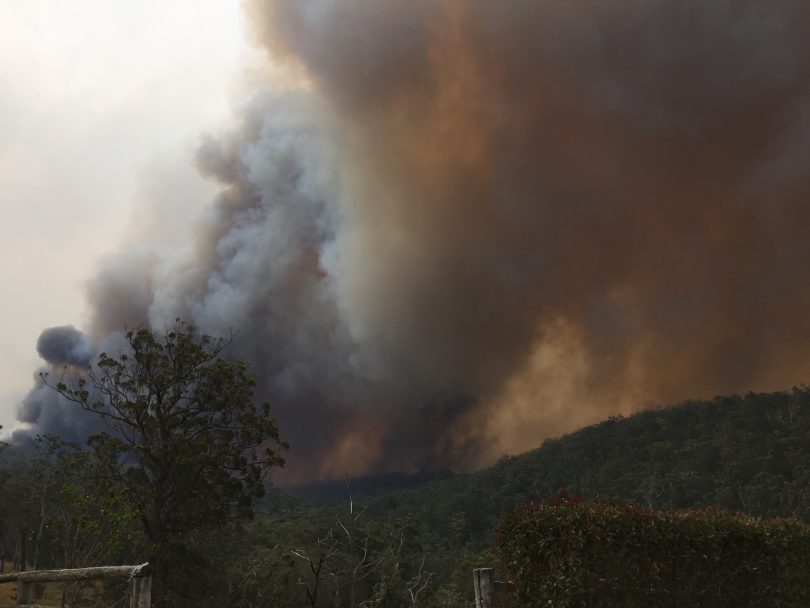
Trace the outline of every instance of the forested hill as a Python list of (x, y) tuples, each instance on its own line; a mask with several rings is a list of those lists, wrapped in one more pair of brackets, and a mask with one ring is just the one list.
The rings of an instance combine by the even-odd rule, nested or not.
[(519, 456), (507, 457), (486, 470), (429, 483), (417, 489), (393, 492), (371, 500), (371, 512), (378, 517), (416, 517), (437, 533), (464, 537), (460, 541), (478, 546), (490, 542), (501, 517), (518, 503), (548, 496), (563, 487), (584, 498), (605, 497), (631, 500), (646, 506), (671, 507), (716, 506), (757, 515), (795, 516), (810, 522), (810, 389), (802, 388), (784, 392), (715, 398), (637, 414), (627, 418), (614, 418), (558, 439), (545, 441), (540, 448)]
[[(348, 479), (323, 482), (316, 482), (286, 488), (288, 493), (313, 505), (324, 506), (345, 503), (350, 495), (355, 499), (363, 500), (399, 490), (415, 489), (433, 481), (443, 480), (452, 477), (453, 473), (449, 471), (438, 471), (413, 474), (393, 473), (381, 475), (370, 475)], [(265, 506), (272, 503), (272, 495), (265, 502)]]

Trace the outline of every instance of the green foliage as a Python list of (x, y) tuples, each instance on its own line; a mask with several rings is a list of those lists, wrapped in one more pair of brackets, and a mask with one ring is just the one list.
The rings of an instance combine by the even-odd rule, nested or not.
[(15, 448), (9, 448), (4, 454), (0, 464), (0, 558), (4, 557), (8, 560), (13, 560), (19, 551), (20, 535), (20, 529), (34, 529), (38, 520), (37, 511), (38, 502), (36, 488), (33, 483), (34, 475), (32, 463)]
[(195, 329), (178, 321), (177, 325), (160, 336), (146, 329), (126, 332), (128, 351), (115, 358), (102, 352), (94, 369), (72, 386), (61, 382), (54, 386), (62, 395), (108, 421), (114, 433), (103, 433), (90, 438), (89, 443), (99, 463), (106, 463), (109, 481), (124, 489), (143, 521), (147, 537), (155, 544), (166, 542), (169, 536), (220, 522), (232, 516), (250, 516), (254, 500), (264, 494), (263, 474), (270, 468), (284, 464), (276, 449), (280, 445), (277, 426), (269, 414), (269, 405), (257, 409), (252, 401), (255, 382), (244, 363), (227, 361), (219, 357), (226, 343), (196, 334)]
[(108, 483), (104, 475), (105, 471), (89, 453), (81, 451), (77, 445), (47, 435), (36, 439), (37, 455), (32, 461), (30, 482), (35, 493), (38, 516), (37, 527), (32, 526), (34, 549), (32, 564), (35, 569), (44, 562), (52, 567), (73, 568), (119, 561), (128, 549), (139, 538), (137, 514), (123, 489)]
[(810, 526), (786, 519), (763, 520), (715, 509), (658, 511), (618, 502), (581, 502), (563, 494), (548, 502), (524, 504), (507, 517), (500, 530), (498, 549), (502, 560), (514, 579), (516, 597), (524, 607), (557, 606), (565, 608), (622, 606), (628, 608), (652, 606), (709, 608), (802, 607), (810, 601)]
[(252, 542), (243, 546), (233, 572), (245, 574), (233, 591), (232, 598), (239, 598), (240, 606), (260, 608), (283, 605), (290, 606), (368, 608), (397, 608), (403, 606), (432, 606), (428, 599), (435, 589), (433, 567), (440, 556), (431, 553), (436, 541), (425, 538), (419, 526), (411, 521), (395, 521), (383, 522), (367, 519), (363, 509), (358, 509), (355, 503), (332, 512), (295, 503), (291, 501), (249, 524), (247, 536)]
[(271, 492), (272, 509), (237, 527), (226, 527), (210, 534), (205, 546), (199, 546), (209, 557), (210, 571), (220, 574), (218, 589), (196, 606), (216, 608), (226, 605), (242, 608), (268, 608), (278, 606), (297, 606), (325, 608), (425, 608), (467, 606), (471, 603), (471, 569), (479, 563), (491, 563), (491, 555), (467, 559), (467, 552), (442, 549), (440, 540), (413, 518), (379, 520), (368, 517), (368, 512), (356, 501), (350, 506), (348, 499), (335, 508), (316, 508), (276, 491)]
[[(197, 547), (202, 532), (214, 530), (235, 519), (252, 517), (254, 502), (265, 493), (265, 474), (273, 467), (284, 465), (279, 450), (285, 448), (267, 403), (257, 408), (253, 401), (255, 381), (245, 363), (229, 361), (220, 356), (227, 342), (196, 333), (195, 328), (179, 321), (160, 335), (146, 329), (126, 332), (126, 350), (115, 357), (102, 352), (96, 365), (72, 384), (61, 381), (52, 386), (58, 393), (104, 419), (112, 431), (88, 438), (89, 453), (82, 455), (84, 467), (103, 480), (109, 490), (88, 496), (88, 502), (80, 506), (85, 520), (111, 500), (128, 504), (141, 526), (140, 561), (147, 558), (155, 565), (156, 605), (177, 606), (196, 605), (208, 591), (203, 584), (188, 585), (188, 580), (204, 579), (208, 555)], [(71, 491), (70, 485), (62, 485), (63, 491), (76, 502), (82, 494)]]
[[(28, 540), (27, 566), (32, 569), (53, 568), (69, 568), (130, 562), (133, 550), (140, 538), (139, 523), (129, 502), (120, 490), (106, 482), (89, 454), (52, 436), (45, 436), (37, 439), (31, 449), (10, 448), (0, 468), (0, 557), (17, 560), (19, 556), (21, 531), (25, 530)], [(98, 593), (98, 586), (84, 582), (62, 586), (61, 593), (64, 605), (79, 606), (81, 597)], [(107, 606), (120, 599), (123, 592), (120, 585), (104, 585), (103, 590), (109, 600)], [(35, 589), (35, 597), (44, 590), (40, 584)]]

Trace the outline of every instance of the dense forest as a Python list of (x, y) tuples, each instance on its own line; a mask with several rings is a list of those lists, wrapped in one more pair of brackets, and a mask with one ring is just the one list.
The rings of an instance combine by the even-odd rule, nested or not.
[(503, 457), (496, 465), (479, 472), (430, 483), (416, 490), (393, 492), (370, 501), (374, 514), (409, 514), (426, 523), (439, 534), (446, 534), (459, 514), (465, 514), (466, 532), (477, 547), (488, 545), (501, 518), (518, 503), (549, 495), (562, 488), (586, 499), (602, 497), (629, 500), (648, 507), (684, 507), (715, 506), (759, 516), (789, 516), (810, 522), (810, 390), (803, 387), (786, 392), (720, 397), (707, 401), (693, 401), (664, 409), (642, 412), (626, 418), (616, 417), (560, 438), (547, 440), (537, 449), (518, 456)]
[[(417, 606), (458, 607), (469, 605), (471, 568), (494, 564), (493, 546), (500, 523), (518, 504), (546, 497), (563, 488), (586, 499), (613, 498), (655, 508), (713, 506), (760, 516), (787, 516), (810, 522), (810, 390), (802, 387), (785, 392), (722, 397), (611, 419), (560, 438), (547, 440), (533, 452), (501, 459), (495, 466), (470, 474), (436, 473), (413, 477), (397, 475), (291, 488), (269, 488), (250, 519), (234, 518), (219, 526), (207, 525), (174, 536), (169, 549), (180, 567), (175, 579), (195, 581), (190, 586), (178, 584), (172, 605), (268, 607), (273, 606)], [(80, 452), (59, 448), (51, 439), (32, 451), (9, 448), (0, 457), (0, 550), (7, 560), (14, 558), (21, 526), (30, 531), (29, 554), (41, 568), (80, 565), (81, 561), (138, 562), (146, 543), (120, 496), (78, 472), (87, 467)]]

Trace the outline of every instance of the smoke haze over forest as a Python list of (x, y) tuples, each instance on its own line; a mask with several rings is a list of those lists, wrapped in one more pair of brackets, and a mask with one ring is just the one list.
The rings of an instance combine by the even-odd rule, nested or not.
[[(810, 53), (810, 5), (800, 0), (703, 1), (699, 0), (536, 1), (434, 0), (249, 0), (246, 5), (256, 40), (291, 76), (282, 88), (269, 80), (240, 111), (241, 123), (230, 132), (206, 137), (193, 160), (201, 173), (221, 185), (221, 193), (204, 214), (187, 218), (193, 236), (183, 241), (128, 243), (102, 265), (87, 291), (92, 321), (84, 328), (58, 327), (43, 331), (37, 350), (51, 368), (86, 365), (99, 351), (117, 352), (125, 326), (162, 327), (181, 317), (210, 335), (235, 335), (229, 356), (248, 360), (259, 381), (259, 396), (272, 404), (284, 440), (289, 442), (287, 479), (304, 480), (383, 471), (470, 469), (612, 414), (724, 392), (780, 389), (810, 378)], [(26, 396), (18, 417), (34, 432), (82, 436), (94, 422), (39, 384)], [(160, 225), (165, 205), (140, 214), (144, 229)]]

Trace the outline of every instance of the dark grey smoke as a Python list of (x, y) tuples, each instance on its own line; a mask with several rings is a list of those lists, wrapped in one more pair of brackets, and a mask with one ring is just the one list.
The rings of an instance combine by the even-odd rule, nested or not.
[(86, 367), (90, 364), (93, 353), (92, 348), (84, 334), (72, 326), (68, 325), (45, 329), (39, 337), (36, 346), (38, 354), (46, 361), (55, 366), (65, 365), (69, 366)]
[(47, 381), (52, 385), (60, 381), (75, 382), (94, 360), (97, 353), (95, 345), (91, 344), (86, 335), (69, 325), (49, 328), (42, 331), (37, 342), (37, 353), (49, 364), (39, 370), (35, 376), (35, 385), (23, 400), (18, 409), (17, 417), (19, 421), (25, 423), (26, 427), (15, 430), (12, 434), (12, 441), (22, 444), (41, 433), (49, 433), (57, 435), (67, 440), (80, 442), (104, 428), (98, 417), (81, 410), (78, 405), (68, 402), (42, 381), (40, 371), (48, 375)]
[[(800, 0), (636, 0), (555, 2), (531, 0), (249, 0), (256, 41), (300, 75), (301, 86), (294, 92), (258, 91), (231, 135), (206, 139), (195, 159), (202, 173), (221, 184), (222, 193), (198, 223), (193, 242), (127, 249), (105, 263), (88, 291), (94, 318), (85, 330), (96, 350), (111, 350), (123, 327), (146, 323), (158, 328), (180, 316), (211, 334), (237, 333), (232, 355), (249, 360), (291, 446), (289, 478), (307, 479), (373, 471), (477, 466), (502, 454), (532, 447), (543, 438), (614, 413), (720, 392), (783, 388), (806, 380), (810, 371), (810, 204), (810, 4)], [(36, 428), (48, 429), (47, 405), (34, 390), (27, 411)]]
[(108, 430), (96, 416), (82, 410), (75, 404), (67, 403), (57, 393), (37, 379), (36, 385), (24, 399), (18, 410), (18, 420), (31, 426), (14, 430), (11, 436), (12, 443), (24, 443), (35, 438), (37, 434), (48, 433), (56, 435), (68, 441), (83, 442), (91, 435), (103, 430)]

